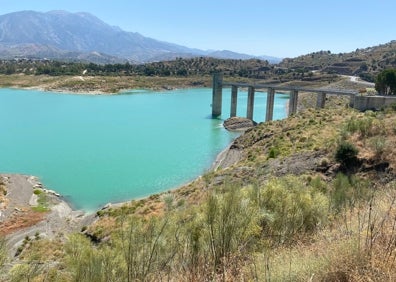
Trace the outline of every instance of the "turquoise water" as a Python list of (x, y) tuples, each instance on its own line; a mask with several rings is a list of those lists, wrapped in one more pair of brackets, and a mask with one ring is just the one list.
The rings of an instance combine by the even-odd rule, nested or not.
[[(193, 179), (205, 172), (210, 166), (218, 153), (226, 147), (237, 135), (226, 131), (222, 126), (222, 119), (211, 119), (211, 89), (201, 88), (158, 92), (139, 90), (126, 92), (121, 95), (81, 95), (63, 94), (28, 90), (0, 89), (0, 146), (1, 150), (0, 171), (4, 173), (20, 173), (38, 176), (45, 186), (62, 194), (78, 209), (93, 210), (109, 202), (117, 202), (145, 196), (176, 187)], [(257, 94), (255, 117), (257, 121), (263, 121), (265, 113), (265, 94)], [(276, 95), (275, 118), (283, 118), (285, 114), (285, 105), (287, 97)], [(228, 118), (230, 103), (230, 90), (224, 90), (223, 118)], [(241, 92), (238, 102), (241, 116), (246, 115), (246, 92)]]

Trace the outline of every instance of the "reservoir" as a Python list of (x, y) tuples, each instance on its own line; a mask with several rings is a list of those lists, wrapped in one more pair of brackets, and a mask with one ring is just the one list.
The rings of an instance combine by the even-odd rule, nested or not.
[[(109, 202), (125, 201), (146, 196), (177, 187), (194, 179), (208, 170), (216, 157), (238, 134), (226, 131), (222, 126), (223, 120), (229, 117), (230, 105), (230, 89), (223, 89), (223, 116), (218, 119), (211, 119), (212, 89), (206, 88), (157, 91), (138, 90), (126, 91), (117, 95), (83, 95), (54, 93), (32, 90), (0, 89), (0, 146), (1, 150), (0, 173), (18, 173), (38, 176), (46, 188), (54, 190), (63, 195), (75, 208), (91, 211)], [(265, 114), (266, 94), (256, 92), (254, 121), (260, 122), (264, 120)], [(275, 94), (274, 119), (284, 118), (286, 114), (285, 107), (288, 101), (288, 95)], [(238, 115), (246, 116), (247, 92), (238, 91)]]

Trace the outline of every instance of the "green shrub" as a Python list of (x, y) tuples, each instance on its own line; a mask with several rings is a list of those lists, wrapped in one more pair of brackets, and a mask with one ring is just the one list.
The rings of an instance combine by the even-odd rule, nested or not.
[(352, 144), (348, 142), (344, 141), (338, 145), (335, 155), (335, 160), (345, 167), (348, 168), (352, 167), (357, 164), (358, 160), (357, 157), (358, 153), (358, 149)]
[(375, 89), (382, 95), (396, 95), (396, 69), (383, 69), (377, 76), (375, 80)]
[(276, 158), (280, 153), (279, 149), (275, 147), (271, 147), (268, 153), (268, 158)]
[(260, 229), (258, 223), (258, 216), (257, 209), (250, 205), (250, 201), (242, 196), (241, 188), (234, 185), (225, 185), (224, 189), (228, 191), (225, 195), (212, 193), (206, 203), (205, 211), (204, 234), (204, 240), (210, 251), (208, 255), (211, 257), (211, 264), (216, 272), (220, 266), (225, 267), (230, 261), (233, 256), (253, 244), (253, 238), (259, 234)]
[(315, 189), (315, 190), (324, 194), (326, 194), (328, 189), (326, 182), (325, 182), (318, 176), (315, 177), (310, 179), (308, 179), (309, 183), (309, 186)]
[(174, 208), (174, 204), (175, 200), (174, 195), (171, 193), (166, 193), (168, 194), (164, 194), (162, 197), (164, 203), (167, 211), (169, 211), (173, 209)]
[(329, 160), (326, 158), (322, 158), (320, 162), (320, 165), (323, 166), (328, 166), (329, 164)]
[(370, 190), (367, 182), (359, 178), (355, 177), (350, 177), (341, 173), (338, 173), (333, 183), (332, 188), (330, 191), (330, 196), (331, 206), (333, 210), (337, 213), (343, 209), (349, 207), (353, 207), (358, 201), (366, 199), (370, 196)]
[(34, 189), (33, 194), (38, 195), (40, 195), (43, 191), (40, 189)]
[(350, 200), (352, 193), (352, 187), (349, 180), (347, 176), (341, 173), (337, 174), (336, 178), (333, 183), (333, 186), (330, 192), (331, 206), (336, 212), (338, 212), (343, 208), (345, 207), (347, 202)]
[(125, 275), (121, 258), (119, 251), (112, 250), (108, 247), (94, 248), (91, 244), (88, 238), (78, 234), (74, 234), (69, 237), (65, 245), (66, 257), (65, 255), (67, 269), (72, 277), (71, 281), (79, 281), (83, 282), (98, 281), (127, 281)]
[(312, 232), (321, 226), (326, 222), (329, 205), (326, 195), (318, 191), (317, 187), (307, 186), (297, 177), (290, 176), (285, 178), (271, 180), (265, 187), (261, 188), (260, 195), (260, 206), (263, 212), (262, 225), (265, 233), (271, 237), (276, 238), (281, 242), (291, 238), (299, 232)]
[(47, 194), (42, 192), (41, 190), (37, 189), (37, 190), (41, 191), (37, 194), (38, 193), (34, 193), (38, 196), (37, 204), (38, 202), (38, 205), (34, 207), (32, 207), (33, 210), (39, 212), (46, 212), (50, 210), (48, 200)]
[(386, 142), (385, 137), (381, 136), (375, 136), (377, 137), (373, 137), (370, 141), (370, 147), (373, 149), (376, 156), (379, 157), (382, 155), (386, 147)]
[(126, 268), (124, 272), (126, 277), (125, 281), (156, 281), (161, 274), (168, 275), (175, 256), (180, 251), (179, 246), (181, 238), (179, 224), (173, 221), (172, 213), (162, 217), (153, 217), (146, 219), (139, 217), (132, 217), (123, 224), (123, 230), (119, 232), (117, 240), (115, 240), (115, 253), (119, 253)]
[(362, 118), (352, 118), (347, 122), (346, 127), (347, 131), (351, 133), (355, 133), (355, 132), (359, 133), (362, 137), (366, 137), (370, 135), (370, 129), (372, 128), (373, 120), (375, 119), (369, 116), (366, 116)]

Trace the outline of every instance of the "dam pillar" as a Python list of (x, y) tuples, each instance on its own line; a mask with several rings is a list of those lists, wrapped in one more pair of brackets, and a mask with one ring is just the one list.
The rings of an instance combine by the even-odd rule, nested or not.
[(223, 74), (221, 73), (215, 73), (213, 76), (213, 83), (212, 102), (212, 117), (215, 118), (221, 115), (222, 111), (222, 90)]
[(232, 85), (231, 92), (231, 104), (230, 117), (236, 117), (237, 111), (237, 101), (238, 87), (234, 85)]
[(317, 103), (316, 108), (324, 108), (325, 106), (326, 97), (326, 93), (322, 92), (318, 93), (317, 99)]
[(288, 116), (289, 116), (296, 113), (297, 111), (298, 93), (298, 91), (296, 90), (292, 90), (290, 93), (289, 103)]
[(355, 108), (354, 107), (355, 99), (355, 95), (353, 94), (350, 95), (349, 103), (349, 107)]
[(255, 91), (254, 87), (250, 86), (248, 88), (248, 92), (247, 109), (247, 119), (253, 120), (254, 104), (254, 99)]
[(268, 88), (267, 93), (267, 99), (266, 112), (266, 116), (265, 121), (271, 121), (273, 118), (274, 99), (275, 93), (275, 89), (273, 88)]

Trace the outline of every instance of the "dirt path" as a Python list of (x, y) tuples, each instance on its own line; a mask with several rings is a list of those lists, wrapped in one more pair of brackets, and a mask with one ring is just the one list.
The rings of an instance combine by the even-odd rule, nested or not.
[(347, 77), (350, 79), (351, 83), (352, 82), (364, 85), (368, 87), (373, 87), (373, 88), (375, 87), (375, 83), (373, 83), (365, 81), (359, 80), (361, 79), (357, 76), (344, 76)]

